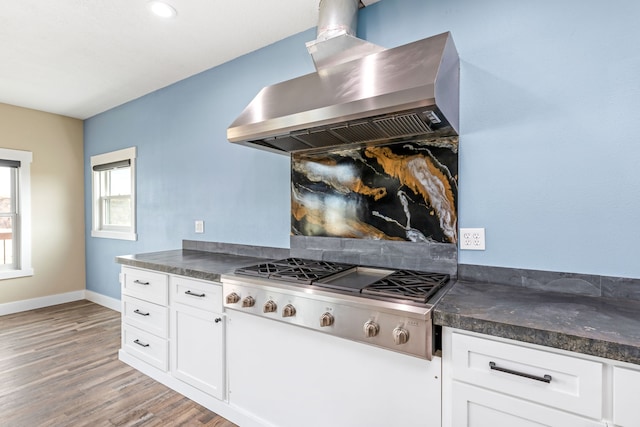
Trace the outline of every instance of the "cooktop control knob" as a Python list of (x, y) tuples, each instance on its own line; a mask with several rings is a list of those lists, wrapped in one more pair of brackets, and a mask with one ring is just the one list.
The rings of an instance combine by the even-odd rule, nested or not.
[(283, 308), (282, 313), (282, 317), (291, 317), (295, 316), (296, 312), (296, 311), (295, 307), (291, 304), (288, 304)]
[(253, 307), (255, 304), (255, 299), (249, 295), (242, 300), (242, 307)]
[(226, 296), (226, 303), (229, 304), (234, 304), (240, 301), (240, 297), (237, 293), (233, 292)]
[(325, 327), (332, 326), (334, 323), (334, 317), (331, 313), (325, 312), (320, 318), (320, 325), (321, 327)]
[(405, 329), (399, 326), (393, 330), (393, 338), (396, 345), (399, 345), (407, 343), (409, 339), (409, 332)]
[(277, 305), (273, 300), (269, 300), (264, 304), (263, 308), (263, 312), (265, 313), (269, 313), (276, 312), (277, 310)]
[(373, 321), (369, 320), (364, 325), (364, 334), (366, 338), (371, 338), (377, 336), (379, 332), (379, 325)]

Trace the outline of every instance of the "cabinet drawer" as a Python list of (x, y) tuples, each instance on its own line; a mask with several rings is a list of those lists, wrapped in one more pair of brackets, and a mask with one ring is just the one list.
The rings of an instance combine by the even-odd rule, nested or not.
[(640, 426), (640, 408), (638, 404), (638, 397), (640, 394), (640, 371), (618, 367), (614, 367), (613, 372), (613, 421), (616, 426), (627, 427), (636, 427)]
[(168, 338), (168, 309), (165, 307), (125, 295), (123, 298), (123, 318), (125, 322), (142, 330), (149, 332), (162, 338)]
[(122, 333), (122, 347), (128, 353), (133, 355), (155, 367), (163, 371), (168, 371), (168, 341), (152, 334), (124, 323)]
[(212, 312), (222, 312), (222, 284), (214, 282), (208, 282), (177, 276), (171, 276), (170, 280), (171, 286), (171, 295), (172, 303), (180, 303)]
[(122, 294), (134, 297), (161, 305), (168, 305), (168, 275), (155, 272), (127, 267), (123, 267), (122, 270), (123, 277), (122, 282)]
[(458, 382), (454, 382), (452, 391), (455, 398), (452, 409), (452, 427), (540, 427), (604, 427), (605, 423), (595, 420), (591, 420), (556, 409), (551, 408), (481, 388)]
[[(602, 414), (603, 365), (601, 363), (517, 345), (456, 333), (452, 333), (452, 365), (453, 379), (466, 382), (553, 407), (599, 419)], [(549, 375), (550, 382), (540, 381)]]

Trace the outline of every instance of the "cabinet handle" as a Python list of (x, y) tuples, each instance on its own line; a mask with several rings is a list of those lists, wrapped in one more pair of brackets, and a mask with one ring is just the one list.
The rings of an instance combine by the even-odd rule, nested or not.
[(216, 323), (218, 323), (222, 321), (222, 319), (220, 318), (215, 318), (214, 321)]
[(139, 339), (135, 339), (137, 340), (134, 340), (134, 343), (139, 345), (143, 347), (149, 347), (150, 345), (146, 343), (141, 342)]
[(147, 313), (142, 312), (138, 309), (135, 309), (137, 310), (134, 310), (134, 313), (144, 316), (148, 316), (151, 314), (147, 312)]
[(547, 383), (551, 383), (552, 377), (548, 374), (541, 377), (509, 369), (496, 366), (496, 363), (492, 361), (489, 362), (490, 369), (510, 374), (519, 376), (530, 379)]
[(205, 293), (195, 293), (190, 290), (186, 290), (188, 291), (185, 291), (185, 294), (201, 298), (205, 297)]
[(150, 285), (150, 282), (145, 282), (137, 279), (133, 281), (135, 282), (133, 283), (147, 286)]

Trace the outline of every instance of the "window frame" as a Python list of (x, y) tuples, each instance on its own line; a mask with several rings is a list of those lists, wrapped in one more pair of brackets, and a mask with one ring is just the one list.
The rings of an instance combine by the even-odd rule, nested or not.
[(29, 276), (33, 276), (34, 272), (31, 263), (32, 236), (31, 231), (31, 177), (30, 168), (33, 156), (31, 151), (16, 150), (4, 148), (0, 148), (0, 158), (8, 160), (19, 161), (21, 166), (17, 167), (16, 182), (14, 188), (16, 195), (15, 205), (16, 215), (15, 228), (18, 240), (13, 242), (14, 246), (18, 251), (14, 255), (14, 269), (0, 269), (0, 280), (16, 278)]
[[(130, 147), (128, 148), (92, 156), (90, 163), (91, 167), (92, 197), (92, 224), (91, 237), (127, 240), (133, 241), (137, 240), (136, 227), (136, 164), (136, 158), (137, 152), (136, 147)], [(104, 215), (104, 212), (101, 195), (100, 181), (96, 176), (102, 171), (95, 171), (93, 167), (112, 163), (125, 162), (128, 161), (131, 175), (131, 227), (113, 227), (103, 228), (101, 219)]]

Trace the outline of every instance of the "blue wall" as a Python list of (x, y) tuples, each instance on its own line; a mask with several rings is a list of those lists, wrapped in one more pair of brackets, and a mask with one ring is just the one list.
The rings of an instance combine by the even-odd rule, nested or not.
[[(640, 240), (640, 143), (640, 31), (637, 24), (640, 2), (623, 0), (608, 3), (593, 1), (563, 1), (383, 0), (361, 11), (358, 36), (385, 47), (393, 47), (445, 31), (452, 31), (461, 59), (461, 115), (459, 213), (460, 227), (486, 227), (486, 251), (461, 251), (460, 263), (597, 274), (640, 278), (637, 244)], [(263, 86), (314, 71), (304, 44), (316, 37), (312, 29), (96, 116), (85, 121), (87, 289), (119, 299), (116, 255), (180, 248), (183, 239), (289, 247), (289, 158), (227, 143), (225, 129)], [(138, 242), (91, 238), (89, 156), (130, 146), (138, 146)], [(205, 220), (205, 234), (194, 234), (194, 219)]]

